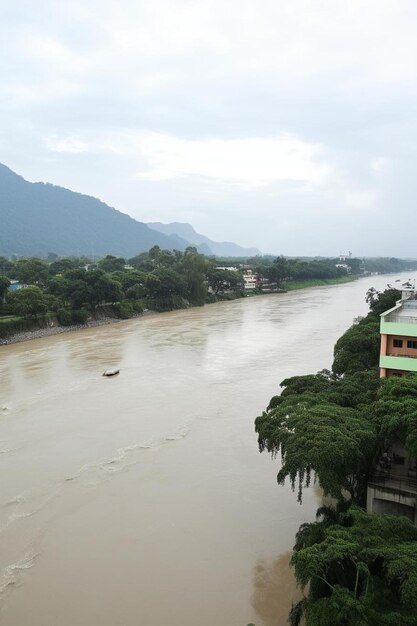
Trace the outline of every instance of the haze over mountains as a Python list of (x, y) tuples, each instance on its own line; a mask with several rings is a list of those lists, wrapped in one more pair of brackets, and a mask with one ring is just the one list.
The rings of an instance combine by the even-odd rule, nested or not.
[[(166, 249), (184, 250), (188, 245), (195, 245), (204, 255), (216, 254), (224, 256), (240, 255), (257, 253), (257, 249), (245, 249), (235, 244), (218, 244), (199, 234), (188, 224), (146, 224), (135, 220), (129, 216), (114, 209), (98, 199), (46, 183), (30, 183), (4, 165), (0, 164), (0, 256), (27, 256), (34, 255), (45, 256), (50, 252), (65, 255), (103, 256), (109, 254), (129, 258), (156, 245)], [(187, 239), (188, 233), (193, 238)]]
[(176, 235), (190, 242), (194, 245), (198, 246), (203, 254), (213, 254), (217, 256), (229, 256), (233, 257), (246, 256), (255, 256), (261, 253), (257, 248), (244, 248), (232, 242), (216, 242), (203, 235), (197, 233), (191, 225), (187, 223), (182, 223), (176, 222), (165, 224), (158, 222), (149, 222), (148, 225), (154, 229), (169, 236)]

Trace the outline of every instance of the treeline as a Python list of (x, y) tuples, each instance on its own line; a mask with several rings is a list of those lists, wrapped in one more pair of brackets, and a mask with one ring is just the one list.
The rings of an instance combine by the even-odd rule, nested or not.
[(368, 481), (381, 457), (394, 442), (401, 442), (412, 459), (417, 457), (417, 374), (380, 380), (378, 372), (379, 338), (379, 314), (392, 306), (401, 294), (392, 288), (380, 294), (372, 289), (366, 295), (371, 310), (366, 317), (357, 321), (335, 344), (333, 368), (309, 375), (292, 377), (283, 381), (281, 394), (272, 398), (267, 409), (255, 422), (261, 451), (267, 450), (274, 456), (280, 454), (282, 463), (277, 477), (279, 485), (289, 480), (301, 502), (304, 488), (316, 479), (326, 496), (330, 496), (336, 501), (334, 506), (321, 507), (317, 512), (317, 522), (303, 524), (298, 531), (291, 561), (297, 582), (305, 591), (305, 597), (292, 608), (289, 619), (291, 626), (343, 626), (354, 625), (395, 626), (417, 625), (417, 530), (407, 518), (366, 513), (366, 494)]
[[(60, 323), (66, 325), (84, 322), (89, 315), (98, 313), (105, 306), (112, 305), (114, 311), (119, 317), (126, 318), (146, 308), (158, 311), (165, 311), (188, 306), (203, 305), (208, 299), (208, 289), (219, 296), (226, 291), (240, 292), (244, 286), (241, 273), (217, 269), (214, 261), (206, 258), (191, 247), (184, 252), (163, 250), (156, 245), (148, 252), (142, 253), (128, 260), (109, 255), (94, 263), (85, 257), (55, 259), (49, 262), (38, 258), (20, 259), (14, 262), (0, 257), (0, 288), (1, 314), (29, 317), (39, 316), (49, 311), (55, 312)], [(12, 279), (19, 281), (25, 288), (13, 289)]]
[(352, 267), (340, 263), (337, 259), (315, 260), (308, 261), (297, 259), (289, 259), (283, 256), (280, 256), (273, 260), (267, 257), (258, 259), (257, 264), (254, 260), (254, 266), (259, 274), (283, 288), (288, 281), (323, 279), (334, 279), (346, 276), (350, 273), (355, 274), (359, 274), (359, 267), (357, 270), (352, 262)]
[(293, 281), (317, 279), (332, 279), (347, 275), (356, 276), (377, 273), (396, 273), (417, 270), (417, 260), (406, 260), (393, 257), (363, 258), (347, 257), (342, 259), (338, 258), (289, 258), (282, 256), (276, 257), (268, 255), (254, 257), (230, 259), (217, 259), (218, 263), (226, 265), (233, 263), (248, 264), (252, 267), (262, 276), (269, 277), (273, 280), (284, 281)]
[[(243, 274), (249, 268), (259, 276), (258, 289), (254, 292), (261, 292), (265, 286), (281, 288), (293, 277), (310, 278), (333, 278), (346, 275), (346, 269), (336, 267), (333, 261), (304, 261), (256, 257), (256, 264), (241, 263), (234, 265), (233, 269), (218, 264), (222, 261), (201, 255), (191, 246), (183, 252), (163, 250), (156, 246), (147, 251), (128, 259), (108, 255), (96, 262), (84, 257), (61, 258), (51, 253), (47, 259), (34, 258), (11, 260), (0, 256), (0, 315), (34, 319), (53, 314), (61, 325), (84, 323), (89, 316), (104, 313), (106, 307), (111, 306), (112, 315), (127, 318), (146, 309), (165, 311), (192, 306), (197, 306), (220, 299), (245, 296)], [(26, 288), (17, 290), (11, 281), (18, 281)]]
[[(109, 255), (97, 261), (84, 257), (61, 258), (52, 253), (45, 259), (33, 257), (11, 260), (0, 256), (0, 335), (8, 323), (8, 334), (23, 329), (21, 320), (56, 321), (61, 325), (84, 324), (89, 317), (110, 316), (128, 318), (145, 310), (165, 311), (200, 305), (222, 299), (230, 299), (246, 295), (289, 288), (299, 280), (302, 286), (322, 280), (338, 281), (361, 273), (361, 259), (348, 259), (342, 263), (337, 259), (294, 259), (266, 256), (232, 262), (228, 259), (217, 259), (199, 254), (193, 246), (183, 252), (167, 250), (155, 246), (149, 250), (129, 259)], [(257, 289), (244, 290), (244, 272), (249, 269), (257, 276)], [(406, 262), (390, 259), (398, 269)], [(26, 288), (18, 289), (10, 281), (18, 281)]]
[(408, 271), (412, 271), (417, 269), (417, 260), (409, 260), (399, 259), (392, 257), (381, 257), (379, 258), (367, 258), (363, 260), (363, 268), (366, 273), (394, 273)]

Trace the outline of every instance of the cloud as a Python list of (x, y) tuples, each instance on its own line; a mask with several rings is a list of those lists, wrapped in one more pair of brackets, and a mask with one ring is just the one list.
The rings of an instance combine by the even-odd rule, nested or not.
[(122, 131), (118, 133), (104, 133), (94, 138), (87, 139), (71, 136), (59, 138), (56, 134), (45, 138), (44, 143), (50, 151), (66, 153), (93, 153), (106, 152), (140, 160), (142, 164), (141, 169), (135, 173), (136, 178), (155, 182), (186, 177), (204, 177), (219, 181), (227, 181), (256, 186), (268, 185), (277, 181), (286, 181), (322, 185), (331, 175), (333, 167), (325, 159), (325, 148), (318, 144), (312, 144), (287, 134), (271, 138), (251, 138), (237, 139), (205, 138), (197, 140), (184, 139), (171, 135), (161, 133), (141, 132), (131, 133)]
[[(121, 131), (110, 133), (103, 133), (93, 137), (65, 137), (51, 136), (45, 139), (45, 146), (53, 152), (73, 154), (111, 154), (118, 157), (127, 158), (133, 163), (140, 162), (140, 168), (135, 168), (134, 179), (155, 185), (184, 180), (193, 182), (193, 194), (225, 194), (233, 193), (233, 189), (240, 194), (266, 187), (264, 194), (275, 197), (285, 192), (285, 197), (293, 195), (313, 196), (319, 194), (338, 207), (338, 211), (370, 208), (375, 205), (377, 194), (374, 188), (356, 183), (350, 172), (338, 164), (334, 154), (323, 145), (310, 143), (288, 134), (270, 138), (223, 139), (219, 138), (186, 139), (162, 133)], [(386, 160), (375, 158), (370, 165), (371, 171), (376, 172), (386, 165)]]
[(233, 239), (236, 234), (248, 243), (271, 249), (275, 231), (290, 245), (320, 252), (338, 237), (340, 248), (354, 248), (353, 243), (342, 245), (347, 233), (363, 242), (363, 251), (372, 239), (372, 224), (379, 221), (377, 246), (387, 246), (393, 254), (406, 244), (392, 239), (391, 215), (408, 222), (414, 211), (415, 189), (413, 166), (417, 142), (416, 2), (412, 0), (308, 0), (243, 2), (216, 0), (74, 0), (70, 3), (22, 0), (18, 3), (3, 3), (0, 22), (0, 77), (2, 85), (0, 100), (1, 160), (32, 180), (45, 180), (98, 196), (141, 219), (174, 221), (182, 217), (213, 236)]
[(90, 151), (90, 147), (87, 143), (73, 137), (69, 137), (61, 139), (55, 136), (48, 137), (44, 140), (46, 147), (50, 150), (54, 152), (63, 153), (80, 154), (85, 153)]
[(322, 184), (330, 174), (332, 168), (320, 158), (323, 151), (321, 146), (308, 143), (289, 135), (271, 138), (217, 139), (186, 140), (170, 135), (152, 133), (145, 136), (138, 144), (138, 148), (148, 167), (137, 173), (138, 178), (155, 181), (186, 176), (200, 176), (223, 181), (234, 181), (251, 185), (265, 185), (277, 181), (295, 181)]

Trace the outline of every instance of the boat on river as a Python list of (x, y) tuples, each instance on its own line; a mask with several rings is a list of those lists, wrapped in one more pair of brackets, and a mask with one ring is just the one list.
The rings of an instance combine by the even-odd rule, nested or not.
[(107, 369), (109, 370), (105, 370), (102, 375), (107, 377), (111, 377), (119, 374), (120, 370), (118, 369)]

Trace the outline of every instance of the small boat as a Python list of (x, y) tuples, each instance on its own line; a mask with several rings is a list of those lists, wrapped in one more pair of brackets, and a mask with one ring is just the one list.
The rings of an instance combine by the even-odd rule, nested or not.
[(119, 374), (120, 370), (118, 369), (107, 369), (109, 370), (105, 370), (102, 375), (108, 377), (114, 376), (118, 374)]

